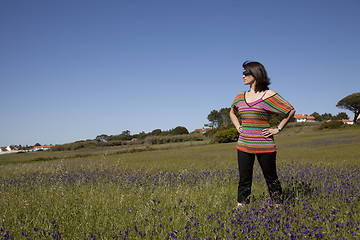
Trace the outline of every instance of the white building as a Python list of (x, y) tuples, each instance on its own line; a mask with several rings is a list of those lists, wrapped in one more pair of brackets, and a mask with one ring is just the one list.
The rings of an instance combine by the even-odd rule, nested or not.
[(52, 147), (54, 147), (50, 145), (46, 145), (44, 146), (34, 146), (32, 150), (34, 151), (43, 150), (47, 150), (51, 148)]
[(295, 114), (294, 117), (295, 118), (297, 122), (315, 122), (316, 118), (315, 120), (315, 117), (306, 115), (307, 114)]
[(351, 120), (343, 119), (344, 120), (340, 120), (345, 124), (353, 125), (355, 123)]

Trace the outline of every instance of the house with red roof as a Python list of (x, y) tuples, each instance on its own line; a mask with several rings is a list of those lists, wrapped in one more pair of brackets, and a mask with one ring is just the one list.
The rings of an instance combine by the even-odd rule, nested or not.
[(352, 120), (344, 119), (343, 120), (339, 120), (341, 121), (345, 124), (353, 125), (354, 123)]
[(315, 117), (306, 115), (307, 114), (295, 114), (294, 117), (295, 118), (297, 122), (314, 122), (316, 121)]
[(211, 130), (211, 128), (203, 128), (201, 129), (196, 129), (192, 132), (198, 132), (203, 134)]
[(0, 154), (11, 153), (16, 153), (20, 150), (19, 149), (18, 147), (14, 147), (12, 148), (9, 146), (5, 147), (0, 147)]

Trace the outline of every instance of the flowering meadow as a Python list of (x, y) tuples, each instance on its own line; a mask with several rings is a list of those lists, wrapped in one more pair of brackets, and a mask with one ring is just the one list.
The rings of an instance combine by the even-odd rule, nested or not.
[[(234, 144), (218, 144), (144, 152), (113, 155), (93, 155), (88, 158), (78, 158), (39, 162), (0, 165), (0, 239), (360, 239), (360, 173), (359, 128), (346, 132), (335, 131), (298, 136), (292, 134), (279, 136), (278, 174), (284, 191), (284, 203), (276, 206), (269, 198), (264, 178), (259, 167), (255, 164), (251, 204), (238, 210), (236, 200), (238, 174)], [(310, 159), (311, 155), (318, 159)]]

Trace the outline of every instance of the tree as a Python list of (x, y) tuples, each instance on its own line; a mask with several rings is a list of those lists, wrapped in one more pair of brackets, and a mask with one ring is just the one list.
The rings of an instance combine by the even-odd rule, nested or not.
[(356, 93), (354, 93), (345, 97), (338, 102), (336, 106), (343, 109), (346, 109), (353, 112), (354, 114), (354, 123), (356, 123), (356, 121), (360, 113), (360, 92)]
[(230, 125), (232, 123), (230, 118), (230, 114), (229, 113), (231, 108), (221, 108), (219, 112), (220, 114), (220, 119), (219, 126), (223, 126)]
[(342, 112), (338, 113), (335, 117), (334, 115), (333, 120), (338, 120), (349, 119), (348, 115), (344, 112)]
[(313, 113), (309, 116), (313, 116), (314, 117), (316, 121), (322, 121), (322, 118), (320, 114), (316, 112)]
[(128, 136), (130, 136), (130, 131), (128, 130), (126, 130), (122, 132), (121, 135)]
[(152, 131), (151, 134), (152, 135), (157, 136), (161, 134), (162, 132), (162, 130), (160, 129), (156, 129)]
[(208, 116), (207, 118), (211, 123), (211, 127), (214, 128), (218, 127), (220, 122), (221, 122), (221, 114), (216, 110), (212, 110)]
[(134, 134), (132, 137), (132, 139), (136, 138), (137, 139), (144, 139), (150, 134), (147, 134), (143, 131), (137, 134)]
[(184, 127), (180, 126), (176, 127), (175, 129), (173, 129), (171, 133), (172, 135), (176, 135), (189, 134), (188, 130)]
[(333, 117), (331, 113), (325, 113), (321, 115), (322, 120), (324, 121), (331, 120)]
[(132, 135), (131, 137), (130, 132), (129, 130), (126, 130), (121, 133), (122, 134), (116, 135), (111, 135), (107, 137), (107, 141), (109, 142), (112, 141), (128, 141), (132, 139)]

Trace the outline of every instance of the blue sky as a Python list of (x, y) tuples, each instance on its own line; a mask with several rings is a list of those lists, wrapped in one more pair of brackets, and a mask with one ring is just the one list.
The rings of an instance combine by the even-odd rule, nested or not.
[(99, 134), (116, 135), (127, 129), (132, 134), (151, 131), (158, 128), (167, 130), (183, 125), (190, 131), (203, 127), (211, 110), (229, 107), (237, 93), (248, 89), (243, 83), (241, 76), (241, 65), (246, 60), (260, 61), (264, 64), (272, 81), (271, 87), (294, 105), (298, 113), (311, 114), (316, 111), (321, 114), (327, 112), (335, 115), (343, 110), (352, 118), (352, 113), (336, 107), (337, 102), (344, 97), (360, 90), (359, 68), (360, 64), (360, 1), (306, 0), (302, 1), (274, 0), (235, 1), (191, 0), (55, 0), (0, 0), (0, 79), (1, 83), (0, 146), (15, 145), (57, 144), (95, 138)]

